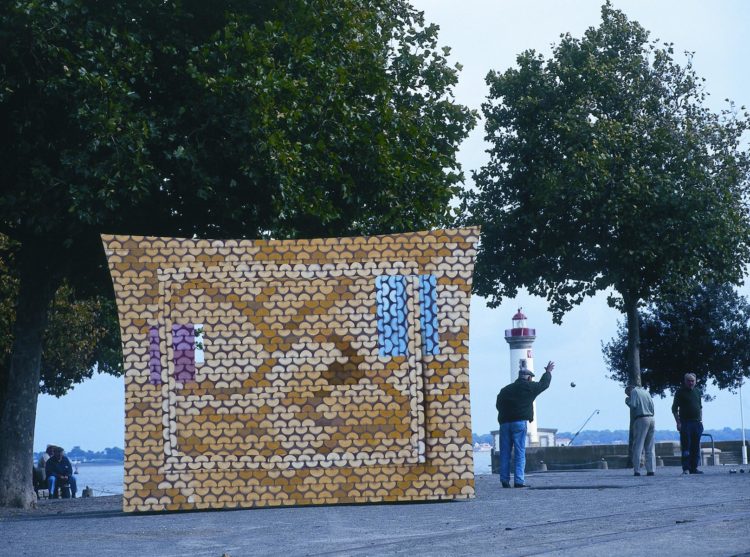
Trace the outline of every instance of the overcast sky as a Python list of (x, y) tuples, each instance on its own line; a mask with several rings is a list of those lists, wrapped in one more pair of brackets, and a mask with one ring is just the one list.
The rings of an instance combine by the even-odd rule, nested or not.
[[(481, 298), (474, 297), (471, 308), (470, 359), (472, 430), (484, 434), (497, 427), (494, 402), (497, 391), (510, 380), (509, 353), (503, 335), (518, 307), (522, 307), (537, 335), (534, 352), (537, 371), (549, 360), (557, 362), (550, 389), (538, 398), (537, 425), (575, 433), (596, 409), (601, 411), (590, 420), (585, 429), (626, 429), (628, 417), (621, 386), (607, 378), (600, 346), (614, 336), (620, 314), (607, 307), (604, 297), (591, 298), (565, 316), (562, 326), (553, 325), (544, 300), (522, 295), (495, 309), (488, 309)], [(579, 37), (587, 27), (599, 25), (601, 2), (586, 0), (507, 1), (473, 0), (413, 0), (414, 5), (425, 12), (426, 20), (440, 25), (440, 45), (452, 47), (451, 60), (464, 65), (456, 91), (456, 100), (478, 110), (488, 94), (484, 79), (489, 70), (503, 71), (515, 64), (516, 55), (529, 48), (547, 54), (562, 32)], [(612, 3), (651, 32), (651, 37), (674, 43), (677, 52), (694, 51), (694, 68), (706, 81), (710, 107), (717, 111), (724, 107), (723, 99), (730, 98), (740, 105), (750, 106), (750, 44), (746, 37), (750, 20), (750, 2), (723, 0), (708, 2), (700, 0), (631, 0)], [(72, 392), (59, 400), (42, 394), (39, 399), (34, 447), (39, 451), (48, 443), (57, 443), (68, 449), (75, 445), (94, 450), (124, 445), (124, 396), (122, 379), (101, 376), (77, 386)], [(738, 395), (709, 390), (717, 399), (704, 405), (704, 424), (707, 429), (740, 428), (740, 404)], [(467, 176), (487, 162), (482, 122), (462, 146), (459, 157)], [(669, 399), (656, 399), (656, 429), (674, 429)], [(746, 426), (750, 428), (750, 388), (744, 389)]]

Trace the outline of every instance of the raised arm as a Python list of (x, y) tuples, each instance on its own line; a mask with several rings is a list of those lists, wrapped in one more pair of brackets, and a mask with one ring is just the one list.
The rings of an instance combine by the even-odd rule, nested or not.
[(538, 394), (545, 390), (549, 387), (551, 380), (551, 374), (554, 368), (554, 361), (549, 361), (545, 368), (545, 372), (542, 376), (539, 382), (534, 384), (536, 388), (536, 393)]

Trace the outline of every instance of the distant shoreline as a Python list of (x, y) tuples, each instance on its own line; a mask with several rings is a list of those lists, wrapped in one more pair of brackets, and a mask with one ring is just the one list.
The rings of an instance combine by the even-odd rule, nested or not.
[[(77, 445), (69, 450), (65, 450), (65, 455), (72, 463), (77, 465), (96, 464), (105, 464), (120, 465), (124, 463), (124, 449), (117, 447), (113, 447), (98, 451), (92, 451), (83, 449)], [(34, 462), (38, 464), (45, 451), (39, 451), (34, 453)]]

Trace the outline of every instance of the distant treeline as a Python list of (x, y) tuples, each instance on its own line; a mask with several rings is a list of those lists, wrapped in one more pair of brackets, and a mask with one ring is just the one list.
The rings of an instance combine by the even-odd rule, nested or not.
[[(122, 448), (117, 447), (107, 448), (102, 451), (89, 451), (81, 449), (78, 445), (70, 449), (65, 451), (65, 455), (72, 461), (81, 462), (89, 462), (110, 463), (115, 462), (120, 463), (124, 462), (124, 452)], [(37, 462), (43, 452), (35, 453), (35, 462)]]
[[(579, 433), (574, 442), (574, 445), (597, 445), (623, 443), (628, 443), (628, 430), (584, 430)], [(711, 434), (715, 441), (730, 441), (742, 439), (741, 428), (732, 429), (728, 427), (720, 430), (705, 430), (705, 433)], [(655, 433), (655, 441), (679, 441), (679, 433), (675, 430), (657, 430)], [(492, 444), (492, 434), (480, 434), (473, 433), (473, 443), (487, 443)], [(575, 433), (573, 432), (556, 432), (557, 439), (572, 439)], [(746, 439), (750, 439), (750, 430), (746, 429), (745, 432)]]

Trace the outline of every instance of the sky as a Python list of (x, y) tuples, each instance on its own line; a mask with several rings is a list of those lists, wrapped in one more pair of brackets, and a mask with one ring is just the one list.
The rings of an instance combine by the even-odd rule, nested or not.
[[(504, 342), (504, 330), (511, 327), (511, 318), (520, 306), (537, 335), (533, 348), (537, 372), (549, 360), (556, 361), (551, 387), (537, 399), (537, 426), (575, 432), (591, 417), (585, 429), (628, 429), (628, 414), (621, 385), (608, 378), (600, 346), (615, 336), (620, 313), (608, 307), (603, 295), (588, 299), (564, 316), (562, 325), (553, 324), (545, 300), (522, 293), (492, 310), (477, 295), (472, 298), (470, 328), (470, 383), (473, 432), (483, 434), (497, 428), (494, 404), (497, 391), (511, 380), (508, 344)], [(452, 47), (450, 60), (463, 66), (455, 93), (456, 101), (479, 111), (488, 94), (484, 78), (489, 70), (503, 71), (514, 66), (517, 54), (531, 48), (548, 56), (563, 32), (578, 37), (588, 28), (600, 24), (600, 0), (411, 0), (414, 6), (425, 12), (426, 21), (440, 25), (439, 45)], [(706, 90), (711, 94), (706, 104), (716, 112), (725, 107), (724, 98), (732, 99), (738, 105), (750, 106), (750, 43), (745, 36), (750, 19), (750, 3), (743, 0), (631, 0), (612, 3), (651, 32), (651, 38), (674, 43), (676, 53), (694, 52), (693, 65), (698, 75), (706, 79)], [(38, 452), (48, 443), (94, 450), (124, 445), (124, 390), (122, 378), (100, 375), (75, 387), (70, 393), (59, 399), (45, 395), (39, 397), (34, 446)], [(704, 425), (707, 429), (740, 428), (740, 396), (709, 387), (708, 392), (716, 398), (704, 404)], [(460, 148), (459, 158), (470, 186), (472, 173), (488, 161), (482, 121)], [(675, 429), (670, 410), (671, 398), (655, 398), (656, 429)], [(750, 427), (750, 387), (744, 388), (745, 429)], [(750, 288), (744, 287), (742, 293), (750, 296)]]

